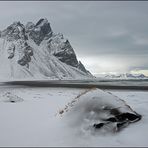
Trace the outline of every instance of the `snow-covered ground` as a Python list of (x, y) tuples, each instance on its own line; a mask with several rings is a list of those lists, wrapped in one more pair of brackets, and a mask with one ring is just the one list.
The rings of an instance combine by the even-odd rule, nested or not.
[[(148, 93), (147, 91), (114, 91), (106, 90), (106, 92), (99, 90), (95, 91), (86, 89), (59, 88), (49, 88), (17, 87), (0, 87), (0, 146), (110, 146), (148, 146), (147, 135), (148, 137), (148, 97), (147, 99)], [(123, 102), (118, 101), (118, 97), (124, 100), (130, 105), (133, 110), (142, 115), (142, 120), (131, 124), (119, 132), (115, 133), (108, 133), (97, 131), (94, 132), (87, 128), (88, 117), (84, 124), (78, 122), (87, 114), (83, 114), (83, 107), (85, 100), (83, 96), (87, 95), (87, 100), (89, 100), (89, 96), (97, 96), (101, 98), (105, 98), (106, 102), (112, 104), (114, 99), (117, 98), (116, 107), (118, 104), (123, 104)], [(72, 109), (74, 105), (76, 108)], [(114, 97), (115, 94), (117, 97)]]

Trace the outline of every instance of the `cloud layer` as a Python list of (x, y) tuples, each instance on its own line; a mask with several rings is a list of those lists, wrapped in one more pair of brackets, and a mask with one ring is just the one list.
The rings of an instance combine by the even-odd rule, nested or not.
[(0, 30), (5, 28), (13, 22), (16, 21), (20, 21), (25, 24), (26, 22), (31, 21), (35, 22), (41, 18), (44, 17), (48, 18), (54, 31), (57, 32), (62, 32), (70, 41), (77, 54), (79, 59), (82, 60), (88, 69), (94, 73), (114, 71), (119, 71), (124, 72), (136, 69), (143, 70), (148, 70), (148, 15), (148, 2), (142, 2), (138, 1), (132, 2), (115, 2), (89, 1), (61, 2), (57, 1), (53, 2), (29, 2), (0, 2)]

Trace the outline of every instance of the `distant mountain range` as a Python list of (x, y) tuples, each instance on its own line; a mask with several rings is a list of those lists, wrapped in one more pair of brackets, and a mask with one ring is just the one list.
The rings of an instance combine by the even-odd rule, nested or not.
[(91, 73), (87, 70), (81, 62), (77, 60), (77, 57), (68, 39), (64, 38), (63, 34), (59, 33), (58, 34), (54, 33), (47, 19), (41, 19), (36, 23), (28, 22), (25, 26), (20, 22), (15, 22), (9, 26), (4, 30), (0, 32), (0, 78), (14, 78), (18, 79), (27, 78), (36, 78), (59, 79), (70, 79), (89, 78), (93, 77)]
[(125, 73), (121, 74), (109, 74), (101, 75), (97, 75), (97, 77), (100, 77), (110, 79), (147, 79), (148, 77), (143, 74), (134, 74), (128, 73)]

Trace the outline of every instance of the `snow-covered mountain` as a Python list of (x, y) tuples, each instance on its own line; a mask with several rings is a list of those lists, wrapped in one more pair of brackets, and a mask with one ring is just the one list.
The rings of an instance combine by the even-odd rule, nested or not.
[(83, 64), (79, 61), (78, 61), (75, 53), (69, 41), (64, 38), (62, 34), (56, 34), (53, 32), (47, 19), (40, 19), (36, 24), (29, 22), (25, 25), (19, 22), (15, 22), (9, 26), (4, 30), (0, 32), (0, 71), (0, 78), (13, 78), (17, 79), (26, 78), (39, 78), (60, 79), (75, 79), (93, 77), (90, 72), (86, 70)]
[(121, 74), (111, 74), (105, 75), (105, 78), (110, 78), (113, 79), (111, 78), (116, 79), (144, 79), (148, 78), (148, 77), (143, 74), (134, 74), (128, 73), (125, 73)]

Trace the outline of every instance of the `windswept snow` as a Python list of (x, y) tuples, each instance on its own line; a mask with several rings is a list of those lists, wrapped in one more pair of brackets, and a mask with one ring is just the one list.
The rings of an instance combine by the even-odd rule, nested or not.
[[(96, 90), (81, 89), (55, 88), (32, 88), (22, 87), (16, 88), (4, 87), (0, 89), (0, 100), (4, 100), (3, 96), (15, 98), (21, 98), (24, 100), (16, 103), (0, 101), (0, 146), (110, 146), (147, 146), (148, 144), (147, 140), (148, 118), (147, 111), (148, 102), (147, 98), (148, 92), (144, 92), (122, 91), (113, 91), (109, 93), (98, 89)], [(99, 116), (95, 113), (99, 112), (97, 110), (98, 106), (100, 109), (108, 106), (115, 107), (121, 107), (121, 112), (128, 112), (135, 113), (134, 111), (142, 115), (143, 118), (139, 122), (133, 123), (128, 126), (119, 132), (115, 133), (109, 132), (101, 132), (89, 126), (103, 117), (108, 118), (110, 114), (102, 112)], [(68, 105), (67, 112), (64, 112), (61, 116), (60, 112), (64, 109), (66, 105)], [(126, 101), (129, 106), (133, 109), (131, 109), (126, 105), (124, 101), (120, 100), (120, 98)]]

